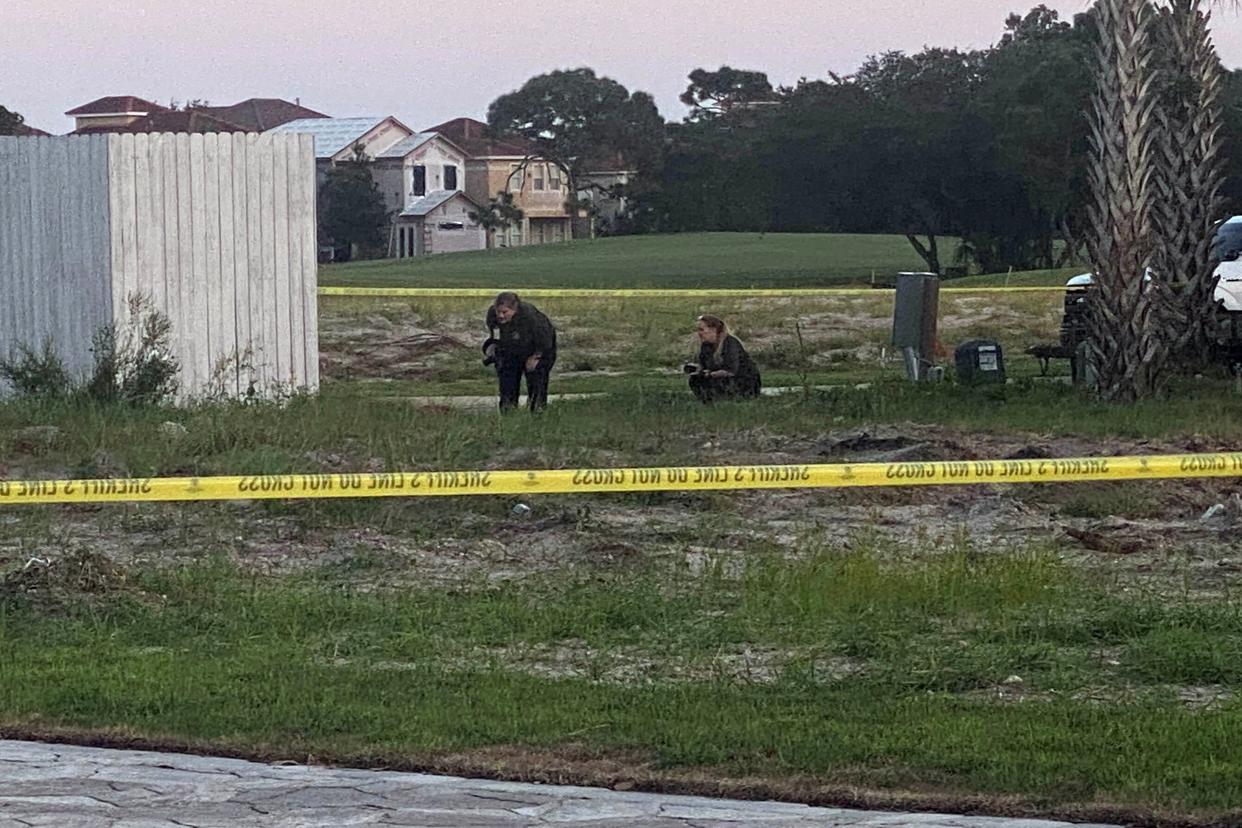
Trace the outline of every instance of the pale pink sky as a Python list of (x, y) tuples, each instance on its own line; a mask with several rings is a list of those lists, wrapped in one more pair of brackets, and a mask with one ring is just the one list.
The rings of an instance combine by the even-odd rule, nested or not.
[[(981, 47), (996, 41), (1009, 11), (1026, 11), (1039, 0), (769, 0), (763, 3), (734, 0), (507, 0), (501, 3), (404, 0), (355, 4), (320, 0), (219, 0), (212, 2), (105, 0), (7, 0), (0, 12), (0, 104), (24, 114), (30, 124), (60, 134), (73, 126), (61, 113), (103, 95), (131, 94), (162, 102), (202, 97), (220, 105), (251, 97), (301, 98), (303, 104), (335, 116), (394, 114), (416, 130), (462, 114), (482, 118), (490, 101), (534, 75), (553, 69), (588, 65), (634, 89), (652, 92), (666, 118), (679, 119), (684, 111), (677, 101), (690, 69), (727, 64), (766, 71), (777, 84), (853, 71), (866, 55), (892, 49), (915, 51), (926, 45)], [(1237, 13), (1217, 13), (1216, 40), (1228, 67), (1242, 63), (1242, 21)], [(1086, 8), (1087, 0), (1048, 1), (1066, 17)]]

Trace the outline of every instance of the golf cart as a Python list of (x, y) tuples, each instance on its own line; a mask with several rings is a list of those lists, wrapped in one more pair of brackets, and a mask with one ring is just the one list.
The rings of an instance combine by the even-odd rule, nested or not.
[[(1218, 279), (1215, 294), (1218, 324), (1214, 350), (1216, 361), (1234, 368), (1242, 364), (1242, 216), (1234, 216), (1219, 226), (1213, 239), (1211, 256), (1219, 263), (1215, 272)], [(1027, 351), (1038, 358), (1045, 374), (1051, 358), (1065, 358), (1071, 360), (1071, 373), (1077, 377), (1076, 364), (1079, 347), (1089, 336), (1089, 308), (1087, 297), (1094, 280), (1092, 273), (1082, 273), (1067, 281), (1058, 345), (1035, 346)], [(1150, 270), (1144, 280), (1151, 281)]]

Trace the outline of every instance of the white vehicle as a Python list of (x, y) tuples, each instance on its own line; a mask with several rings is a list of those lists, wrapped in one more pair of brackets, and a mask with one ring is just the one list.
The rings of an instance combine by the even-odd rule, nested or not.
[[(1232, 365), (1242, 362), (1242, 215), (1232, 217), (1219, 226), (1213, 239), (1212, 248), (1213, 258), (1219, 262), (1215, 272), (1218, 279), (1214, 297), (1217, 304), (1220, 322), (1217, 345), (1222, 360)], [(1086, 292), (1093, 284), (1093, 274), (1088, 272), (1073, 277), (1067, 281), (1064, 310), (1061, 328), (1060, 342), (1063, 352), (1072, 353), (1087, 336), (1087, 313)], [(1144, 281), (1150, 281), (1152, 276), (1149, 268)]]
[(1216, 287), (1215, 298), (1225, 312), (1242, 313), (1242, 216), (1234, 216), (1221, 225), (1218, 229), (1213, 241), (1213, 255), (1220, 263), (1215, 272), (1219, 279)]

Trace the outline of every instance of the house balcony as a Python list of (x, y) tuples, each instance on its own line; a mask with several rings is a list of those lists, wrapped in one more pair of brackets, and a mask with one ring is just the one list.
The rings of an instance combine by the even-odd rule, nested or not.
[(528, 218), (568, 218), (569, 214), (565, 208), (565, 201), (568, 195), (563, 191), (536, 191), (524, 190), (518, 200), (518, 204)]

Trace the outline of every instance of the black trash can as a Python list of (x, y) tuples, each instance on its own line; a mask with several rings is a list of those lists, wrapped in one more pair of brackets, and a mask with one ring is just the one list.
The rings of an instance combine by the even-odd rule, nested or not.
[(987, 340), (974, 340), (959, 345), (955, 351), (955, 361), (958, 381), (965, 385), (1005, 383), (1005, 373), (1002, 347), (998, 342)]

